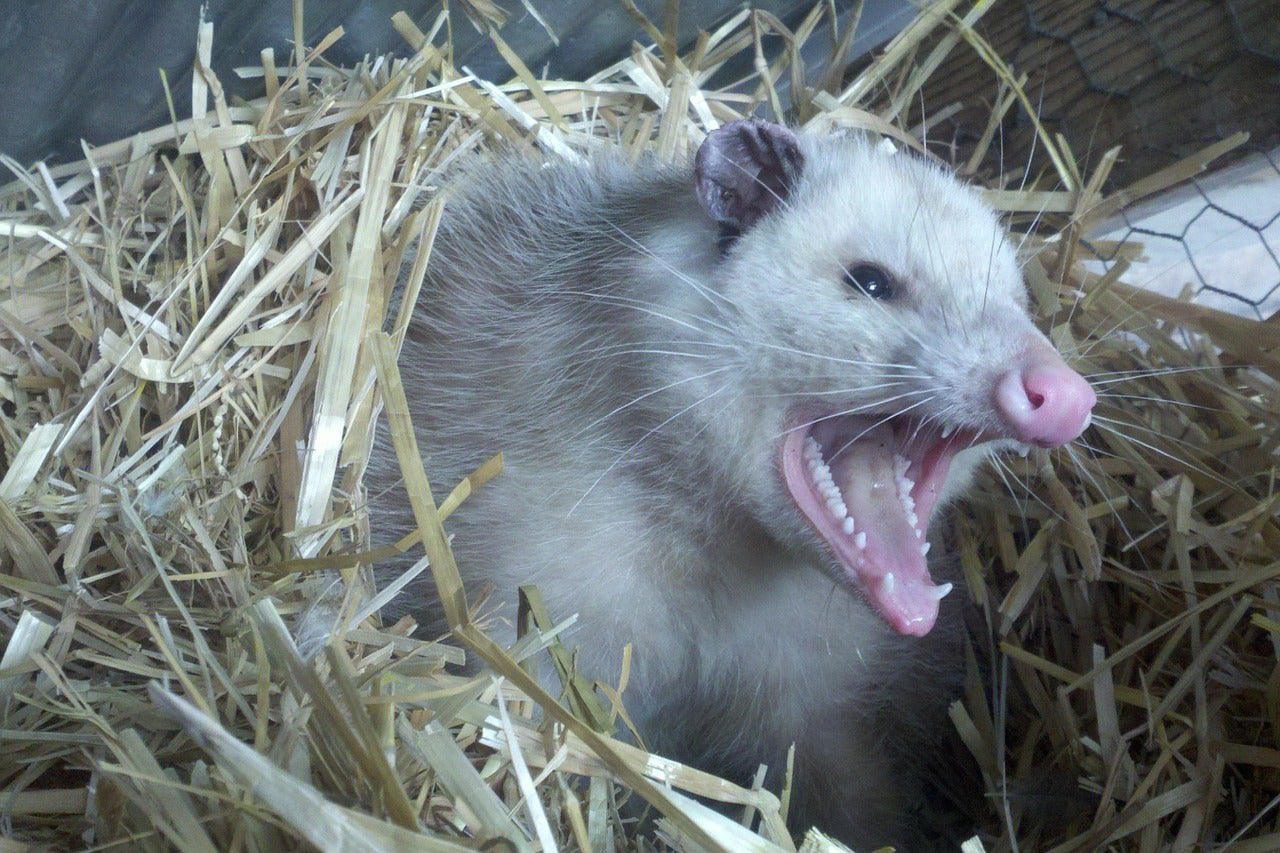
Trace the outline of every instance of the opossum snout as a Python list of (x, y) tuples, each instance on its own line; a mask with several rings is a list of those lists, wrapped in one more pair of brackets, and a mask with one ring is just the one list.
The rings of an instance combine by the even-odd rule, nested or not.
[(1096, 402), (1096, 394), (1089, 384), (1054, 353), (1046, 352), (1030, 363), (1013, 367), (999, 376), (995, 384), (994, 401), (996, 410), (1018, 440), (1043, 447), (1061, 446), (1077, 438), (1089, 424), (1092, 409)]

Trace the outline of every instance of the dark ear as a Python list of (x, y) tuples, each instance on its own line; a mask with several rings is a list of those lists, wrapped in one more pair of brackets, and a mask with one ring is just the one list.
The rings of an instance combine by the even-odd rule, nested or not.
[(695, 179), (698, 198), (705, 211), (723, 227), (738, 232), (745, 230), (786, 201), (803, 168), (804, 160), (795, 135), (784, 126), (751, 119), (733, 121), (710, 133), (698, 150), (695, 160)]

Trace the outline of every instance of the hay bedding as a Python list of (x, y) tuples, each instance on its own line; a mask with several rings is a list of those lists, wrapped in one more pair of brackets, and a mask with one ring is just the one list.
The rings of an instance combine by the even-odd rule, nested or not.
[[(501, 468), (496, 459), (463, 483), (427, 484), (415, 459), (393, 355), (407, 318), (387, 308), (398, 269), (408, 262), (411, 295), (421, 277), (440, 204), (431, 190), (454, 163), (499, 143), (575, 156), (605, 144), (684, 157), (708, 129), (738, 114), (782, 109), (776, 81), (793, 83), (794, 122), (869, 127), (918, 148), (928, 123), (908, 123), (918, 89), (948, 50), (986, 50), (968, 26), (988, 7), (937, 3), (851, 81), (837, 74), (850, 41), (820, 5), (794, 34), (766, 13), (738, 14), (681, 57), (652, 25), (657, 43), (585, 82), (537, 81), (514, 57), (512, 83), (480, 81), (452, 67), (443, 21), (428, 35), (397, 18), (416, 55), (342, 70), (323, 63), (336, 31), (287, 69), (264, 54), (265, 99), (230, 106), (205, 65), (195, 76), (194, 116), (86, 154), (82, 163), (23, 171), (0, 192), (0, 775), (1, 850), (47, 847), (226, 849), (462, 849), (504, 838), (515, 849), (673, 844), (693, 848), (793, 847), (782, 825), (785, 796), (739, 787), (646, 754), (596, 732), (625, 727), (625, 685), (592, 686), (571, 674), (562, 707), (533, 683), (520, 664), (548, 648), (573, 668), (555, 636), (573, 614), (538, 614), (515, 649), (501, 650), (483, 633), (482, 603), (463, 599), (440, 521)], [(1003, 460), (951, 531), (977, 606), (968, 690), (951, 717), (987, 786), (973, 813), (988, 849), (1185, 849), (1234, 839), (1243, 851), (1279, 848), (1280, 531), (1276, 480), (1280, 325), (1234, 318), (1125, 284), (1123, 262), (1104, 277), (1083, 272), (1081, 235), (1119, 207), (1189, 176), (1241, 140), (1233, 139), (1106, 199), (1097, 192), (1116, 151), (1082, 175), (1061, 139), (1043, 137), (1044, 167), (1019, 191), (1021, 175), (980, 175), (1026, 240), (1028, 282), (1046, 326), (1103, 392), (1093, 427), (1074, 450)], [(384, 408), (398, 437), (421, 532), (400, 547), (424, 552), (458, 632), (436, 643), (409, 624), (380, 624), (361, 577), (382, 554), (367, 551), (366, 490), (394, 487), (361, 480), (374, 422)], [(341, 638), (307, 664), (285, 629), (314, 598), (318, 577), (340, 568)], [(999, 82), (990, 130), (958, 167), (979, 163), (1008, 111), (1034, 112), (1016, 73), (985, 52)], [(754, 59), (754, 74), (734, 90), (710, 88), (712, 73), (742, 54)], [(638, 794), (662, 815), (640, 841), (618, 804)], [(801, 68), (793, 49), (811, 39), (835, 45), (828, 69)], [(475, 678), (453, 674), (465, 651), (488, 664)], [(724, 815), (706, 810), (691, 794), (732, 804)], [(206, 64), (212, 30), (199, 38)]]

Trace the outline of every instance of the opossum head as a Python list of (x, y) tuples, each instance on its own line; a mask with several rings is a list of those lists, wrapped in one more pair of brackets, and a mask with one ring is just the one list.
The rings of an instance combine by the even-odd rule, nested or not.
[(819, 550), (836, 578), (857, 590), (893, 629), (912, 636), (928, 633), (950, 585), (934, 585), (927, 568), (928, 522), (941, 503), (969, 482), (973, 467), (994, 444), (1050, 447), (1072, 442), (1088, 425), (1095, 393), (1032, 324), (1016, 255), (997, 217), (975, 192), (939, 167), (859, 137), (807, 137), (761, 122), (735, 122), (711, 134), (696, 156), (695, 177), (699, 202), (721, 228), (723, 253), (717, 284), (732, 309), (735, 344), (742, 352), (750, 390), (721, 431), (736, 436), (735, 472), (754, 514), (781, 542)]

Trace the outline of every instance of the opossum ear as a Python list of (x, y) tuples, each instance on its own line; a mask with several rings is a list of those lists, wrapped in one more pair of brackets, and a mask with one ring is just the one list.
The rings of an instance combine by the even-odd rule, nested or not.
[(710, 133), (698, 150), (695, 160), (695, 179), (698, 198), (705, 211), (724, 228), (732, 232), (741, 232), (784, 203), (803, 169), (804, 161), (796, 136), (783, 126), (752, 119), (733, 121)]

